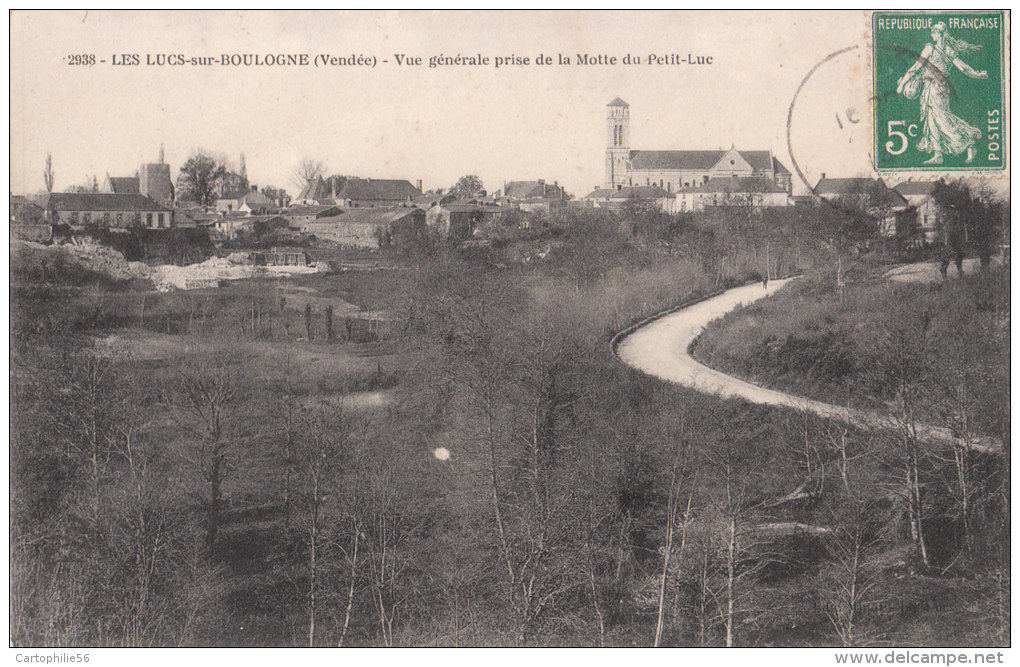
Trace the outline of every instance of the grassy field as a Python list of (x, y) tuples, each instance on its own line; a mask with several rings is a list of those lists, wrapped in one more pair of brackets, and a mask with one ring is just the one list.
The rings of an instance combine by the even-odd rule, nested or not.
[(897, 364), (910, 363), (917, 367), (917, 381), (929, 386), (927, 418), (940, 421), (937, 388), (968, 380), (975, 392), (971, 399), (978, 405), (975, 427), (986, 434), (1004, 434), (1010, 418), (999, 393), (1008, 387), (1010, 298), (1007, 271), (997, 270), (988, 275), (976, 275), (944, 285), (891, 283), (869, 276), (851, 283), (844, 302), (836, 286), (808, 277), (771, 298), (739, 309), (712, 323), (695, 345), (694, 355), (706, 364), (763, 385), (837, 404), (888, 409), (897, 397), (897, 385), (887, 372)]

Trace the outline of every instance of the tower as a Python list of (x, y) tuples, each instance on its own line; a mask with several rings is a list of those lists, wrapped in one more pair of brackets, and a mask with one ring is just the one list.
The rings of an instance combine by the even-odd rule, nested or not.
[(611, 189), (628, 184), (630, 140), (629, 121), (629, 105), (618, 97), (607, 105), (606, 127), (607, 131), (606, 168), (605, 187)]

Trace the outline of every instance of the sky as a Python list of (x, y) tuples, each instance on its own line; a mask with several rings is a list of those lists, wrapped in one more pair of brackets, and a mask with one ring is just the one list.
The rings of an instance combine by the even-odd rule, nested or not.
[[(823, 171), (832, 176), (871, 173), (869, 16), (864, 12), (240, 12), (42, 12), (14, 11), (11, 18), (10, 191), (27, 194), (42, 189), (45, 155), (51, 152), (57, 191), (84, 182), (89, 175), (132, 175), (141, 163), (155, 161), (161, 142), (175, 178), (181, 164), (198, 149), (223, 157), (234, 169), (243, 152), (250, 182), (298, 191), (291, 175), (303, 157), (322, 161), (330, 174), (423, 181), (425, 188), (448, 187), (465, 174), (477, 174), (491, 192), (509, 180), (555, 180), (580, 197), (604, 182), (606, 103), (619, 96), (631, 105), (631, 148), (653, 150), (738, 148), (770, 151), (793, 172), (794, 159), (812, 186)], [(146, 66), (157, 54), (234, 55), (291, 53), (375, 56), (377, 67), (324, 67)], [(427, 67), (430, 56), (488, 55), (490, 65)], [(712, 65), (648, 65), (648, 54), (712, 57)], [(576, 65), (577, 54), (640, 57), (641, 64)], [(555, 64), (493, 67), (495, 57), (535, 57), (550, 56)], [(90, 54), (107, 61), (93, 66), (70, 65), (70, 57)], [(117, 54), (138, 54), (140, 66), (113, 66)], [(424, 66), (396, 65), (396, 54), (423, 58)], [(845, 53), (809, 72), (830, 54), (845, 49)], [(558, 65), (558, 53), (570, 57), (572, 65)], [(794, 155), (787, 148), (787, 118)], [(795, 175), (795, 190), (806, 189)]]

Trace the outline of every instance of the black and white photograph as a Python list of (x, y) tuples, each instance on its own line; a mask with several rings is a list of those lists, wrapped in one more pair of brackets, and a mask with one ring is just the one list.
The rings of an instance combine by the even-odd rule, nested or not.
[[(9, 662), (113, 663), (250, 660), (370, 661), (378, 655), (296, 650), (357, 648), (472, 649), (668, 648), (634, 657), (677, 664), (904, 664), (1008, 664), (1011, 644), (1009, 10), (841, 11), (17, 10), (9, 10)], [(572, 659), (571, 653), (451, 652), (449, 659)], [(293, 648), (271, 658), (239, 648)]]

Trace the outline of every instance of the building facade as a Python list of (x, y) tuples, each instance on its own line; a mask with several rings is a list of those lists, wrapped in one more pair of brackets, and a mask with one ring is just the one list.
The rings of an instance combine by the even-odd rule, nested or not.
[(740, 150), (733, 147), (727, 150), (633, 150), (630, 146), (630, 125), (629, 104), (617, 97), (607, 105), (606, 126), (607, 149), (606, 147), (604, 190), (635, 186), (657, 186), (672, 194), (683, 188), (697, 188), (712, 179), (729, 178), (766, 178), (789, 195), (792, 187), (791, 172), (768, 150)]
[(41, 199), (39, 203), (49, 224), (62, 224), (80, 228), (91, 225), (96, 225), (116, 230), (139, 226), (151, 229), (169, 228), (174, 225), (174, 211), (165, 205), (139, 194), (79, 193), (50, 193)]
[(936, 185), (936, 181), (907, 181), (898, 184), (892, 188), (899, 194), (912, 206), (916, 209), (917, 215), (916, 223), (926, 243), (930, 243), (938, 240), (939, 232), (940, 213), (932, 196)]

